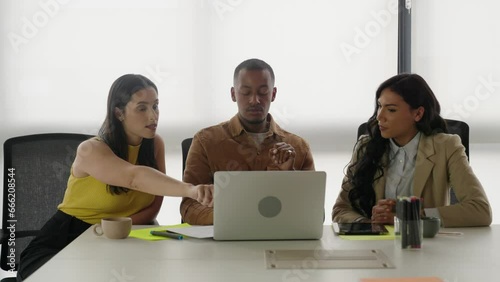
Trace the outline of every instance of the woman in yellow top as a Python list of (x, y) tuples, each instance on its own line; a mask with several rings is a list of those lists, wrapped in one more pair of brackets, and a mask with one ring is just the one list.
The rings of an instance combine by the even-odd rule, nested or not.
[(128, 74), (116, 79), (109, 92), (106, 117), (97, 137), (84, 141), (79, 145), (71, 171), (63, 201), (58, 207), (58, 211), (44, 226), (39, 234), (22, 253), (18, 273), (18, 281), (22, 281), (92, 225), (99, 222), (102, 217), (127, 216), (132, 218), (133, 224), (147, 224), (153, 221), (158, 213), (164, 196), (190, 197), (207, 206), (212, 206), (212, 201), (213, 185), (193, 185), (181, 182), (165, 175), (164, 142), (156, 133), (159, 115), (157, 87), (152, 81), (141, 75)]

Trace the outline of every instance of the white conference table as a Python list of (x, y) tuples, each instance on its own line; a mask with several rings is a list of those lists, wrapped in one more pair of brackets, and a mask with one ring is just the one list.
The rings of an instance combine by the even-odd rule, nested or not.
[[(421, 250), (401, 250), (393, 240), (364, 241), (354, 241), (346, 240), (334, 235), (330, 225), (325, 225), (322, 240), (284, 241), (215, 241), (211, 239), (197, 239), (148, 241), (132, 238), (113, 240), (95, 236), (89, 229), (29, 277), (26, 281), (92, 281), (115, 282), (138, 281), (199, 281), (203, 282), (220, 281), (360, 281), (360, 278), (437, 276), (446, 282), (500, 281), (500, 225), (476, 228), (442, 229), (442, 231), (462, 231), (464, 236), (450, 236), (440, 235), (431, 239), (425, 239)], [(320, 249), (329, 250), (355, 250), (380, 249), (396, 267), (388, 269), (266, 269), (264, 251), (269, 249), (310, 250)], [(135, 229), (147, 226), (134, 226)]]

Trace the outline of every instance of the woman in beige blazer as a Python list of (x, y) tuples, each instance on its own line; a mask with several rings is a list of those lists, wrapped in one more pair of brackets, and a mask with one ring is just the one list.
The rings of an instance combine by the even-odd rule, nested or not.
[[(382, 83), (376, 92), (376, 109), (368, 121), (368, 135), (361, 136), (355, 146), (352, 158), (347, 168), (340, 193), (333, 208), (332, 219), (336, 222), (374, 222), (388, 224), (393, 224), (395, 197), (400, 196), (408, 196), (412, 195), (423, 198), (423, 213), (428, 216), (436, 216), (441, 218), (442, 225), (446, 227), (471, 226), (486, 226), (491, 224), (492, 216), (489, 202), (480, 182), (473, 172), (468, 162), (464, 147), (457, 135), (446, 134), (446, 123), (440, 115), (440, 105), (430, 88), (423, 78), (415, 74), (399, 74)], [(452, 186), (459, 202), (449, 206), (449, 191)]]

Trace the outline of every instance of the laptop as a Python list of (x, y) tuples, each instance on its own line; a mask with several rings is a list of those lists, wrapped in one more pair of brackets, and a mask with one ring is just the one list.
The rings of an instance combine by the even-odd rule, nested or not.
[(326, 173), (321, 171), (219, 171), (214, 174), (214, 240), (286, 240), (309, 239), (321, 239), (323, 231), (325, 194), (326, 182)]

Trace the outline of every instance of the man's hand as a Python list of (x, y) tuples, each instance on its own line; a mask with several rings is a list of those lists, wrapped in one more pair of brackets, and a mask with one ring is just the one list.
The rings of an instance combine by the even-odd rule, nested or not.
[(282, 142), (280, 142), (275, 144), (273, 148), (270, 149), (269, 154), (271, 159), (277, 167), (281, 170), (295, 170), (294, 166), (295, 156), (295, 151), (293, 147), (289, 144)]

